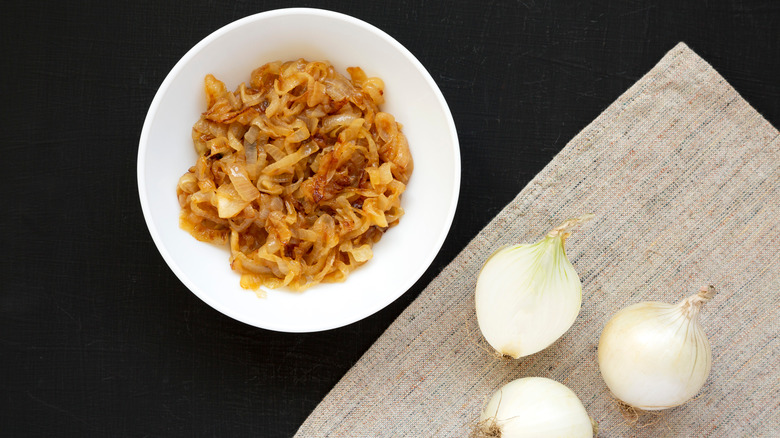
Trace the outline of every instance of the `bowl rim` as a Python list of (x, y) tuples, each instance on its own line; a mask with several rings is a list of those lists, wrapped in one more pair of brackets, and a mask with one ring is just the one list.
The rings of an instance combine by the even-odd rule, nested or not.
[[(451, 229), (460, 196), (461, 174), (461, 158), (458, 134), (451, 111), (440, 89), (428, 71), (410, 51), (386, 32), (367, 22), (349, 15), (320, 8), (292, 7), (265, 11), (246, 16), (226, 24), (209, 34), (194, 45), (177, 61), (160, 84), (149, 106), (142, 128), (139, 143), (136, 174), (141, 208), (147, 228), (157, 249), (170, 269), (187, 289), (212, 308), (233, 319), (254, 327), (280, 332), (297, 333), (307, 333), (328, 330), (346, 326), (371, 316), (388, 306), (406, 293), (423, 276), (439, 253)], [(453, 152), (453, 181), (452, 194), (443, 226), (422, 265), (399, 290), (390, 300), (383, 301), (352, 318), (341, 319), (336, 322), (300, 329), (264, 323), (237, 315), (219, 301), (214, 299), (200, 289), (181, 268), (165, 244), (159, 230), (154, 223), (147, 193), (145, 161), (147, 157), (151, 126), (167, 91), (185, 67), (202, 49), (233, 30), (256, 22), (296, 14), (316, 16), (344, 21), (361, 28), (377, 36), (390, 45), (414, 66), (437, 100), (447, 125)]]

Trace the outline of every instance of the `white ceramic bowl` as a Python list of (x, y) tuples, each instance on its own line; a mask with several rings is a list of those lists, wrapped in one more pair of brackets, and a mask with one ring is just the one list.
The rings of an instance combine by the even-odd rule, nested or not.
[[(206, 303), (226, 315), (256, 327), (285, 332), (312, 332), (344, 326), (373, 314), (388, 305), (408, 290), (428, 268), (447, 236), (456, 208), (460, 183), (460, 156), (456, 129), (445, 99), (427, 71), (411, 53), (386, 33), (353, 17), (323, 10), (295, 8), (265, 12), (238, 20), (209, 35), (184, 55), (162, 83), (151, 105), (141, 133), (137, 169), (141, 204), (150, 233), (164, 259), (183, 284)], [(416, 168), (401, 202), (406, 213), (398, 226), (391, 228), (375, 246), (373, 259), (354, 271), (344, 283), (321, 284), (300, 293), (271, 289), (264, 300), (239, 285), (240, 276), (229, 268), (229, 249), (197, 241), (178, 226), (179, 208), (175, 192), (178, 179), (197, 160), (191, 138), (191, 127), (205, 108), (203, 77), (210, 72), (233, 90), (242, 82), (247, 82), (251, 71), (264, 63), (276, 60), (293, 60), (301, 57), (311, 60), (328, 60), (344, 75), (348, 66), (359, 66), (370, 76), (379, 76), (384, 80), (386, 101), (382, 108), (396, 117), (408, 139)]]

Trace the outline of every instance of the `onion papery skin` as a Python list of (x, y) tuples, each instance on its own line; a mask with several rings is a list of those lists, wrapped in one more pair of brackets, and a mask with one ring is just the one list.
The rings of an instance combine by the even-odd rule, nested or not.
[(478, 323), (486, 340), (499, 353), (516, 359), (536, 353), (548, 347), (563, 335), (573, 324), (580, 311), (582, 299), (582, 285), (576, 271), (566, 256), (564, 245), (566, 234), (560, 233), (553, 236), (548, 235), (537, 243), (516, 245), (503, 248), (491, 256), (482, 268), (476, 285), (475, 304)]
[(492, 396), (481, 414), (479, 426), (483, 433), (490, 436), (499, 436), (503, 438), (554, 438), (558, 437), (577, 438), (588, 438), (594, 435), (593, 424), (583, 405), (575, 393), (564, 385), (551, 379), (540, 377), (526, 377), (507, 383)]
[(661, 410), (681, 405), (695, 396), (704, 385), (710, 372), (712, 360), (710, 343), (698, 322), (698, 311), (688, 315), (684, 312), (683, 303), (675, 305), (659, 302), (642, 302), (625, 308), (614, 315), (603, 330), (599, 341), (598, 360), (602, 377), (613, 395), (630, 406), (644, 410)]

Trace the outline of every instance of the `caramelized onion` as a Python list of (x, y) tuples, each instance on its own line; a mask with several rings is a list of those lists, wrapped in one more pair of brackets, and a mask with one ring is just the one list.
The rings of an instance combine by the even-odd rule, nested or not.
[(268, 63), (252, 71), (248, 85), (242, 82), (233, 93), (211, 74), (204, 79), (207, 107), (192, 129), (193, 144), (199, 157), (194, 166), (179, 179), (177, 194), (181, 208), (180, 225), (198, 240), (229, 245), (231, 268), (241, 274), (240, 286), (250, 289), (288, 287), (294, 290), (302, 290), (318, 283), (344, 281), (349, 273), (373, 257), (372, 245), (404, 215), (399, 201), (413, 170), (413, 163), (406, 138), (392, 115), (380, 111), (379, 105), (384, 102), (384, 83), (380, 78), (369, 77), (358, 66), (347, 69), (350, 79), (340, 74), (328, 62), (310, 62), (301, 60)]

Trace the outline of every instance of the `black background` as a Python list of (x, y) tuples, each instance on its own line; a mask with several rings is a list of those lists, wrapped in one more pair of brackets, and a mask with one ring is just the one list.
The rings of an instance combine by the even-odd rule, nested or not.
[[(780, 126), (780, 7), (776, 2), (542, 1), (343, 1), (339, 2), (239, 1), (138, 2), (4, 2), (0, 11), (2, 156), (2, 268), (0, 306), (0, 433), (4, 436), (291, 436), (321, 399), (411, 301), (565, 144), (681, 40), (708, 61), (774, 126)], [(449, 237), (429, 270), (404, 296), (374, 316), (340, 329), (310, 334), (285, 334), (254, 328), (227, 318), (201, 302), (179, 282), (158, 253), (143, 222), (136, 182), (137, 146), (144, 118), (158, 86), (181, 56), (201, 39), (231, 21), (262, 11), (293, 6), (319, 7), (345, 13), (380, 27), (409, 49), (428, 69), (450, 105), (459, 132), (462, 160), (461, 198)]]

